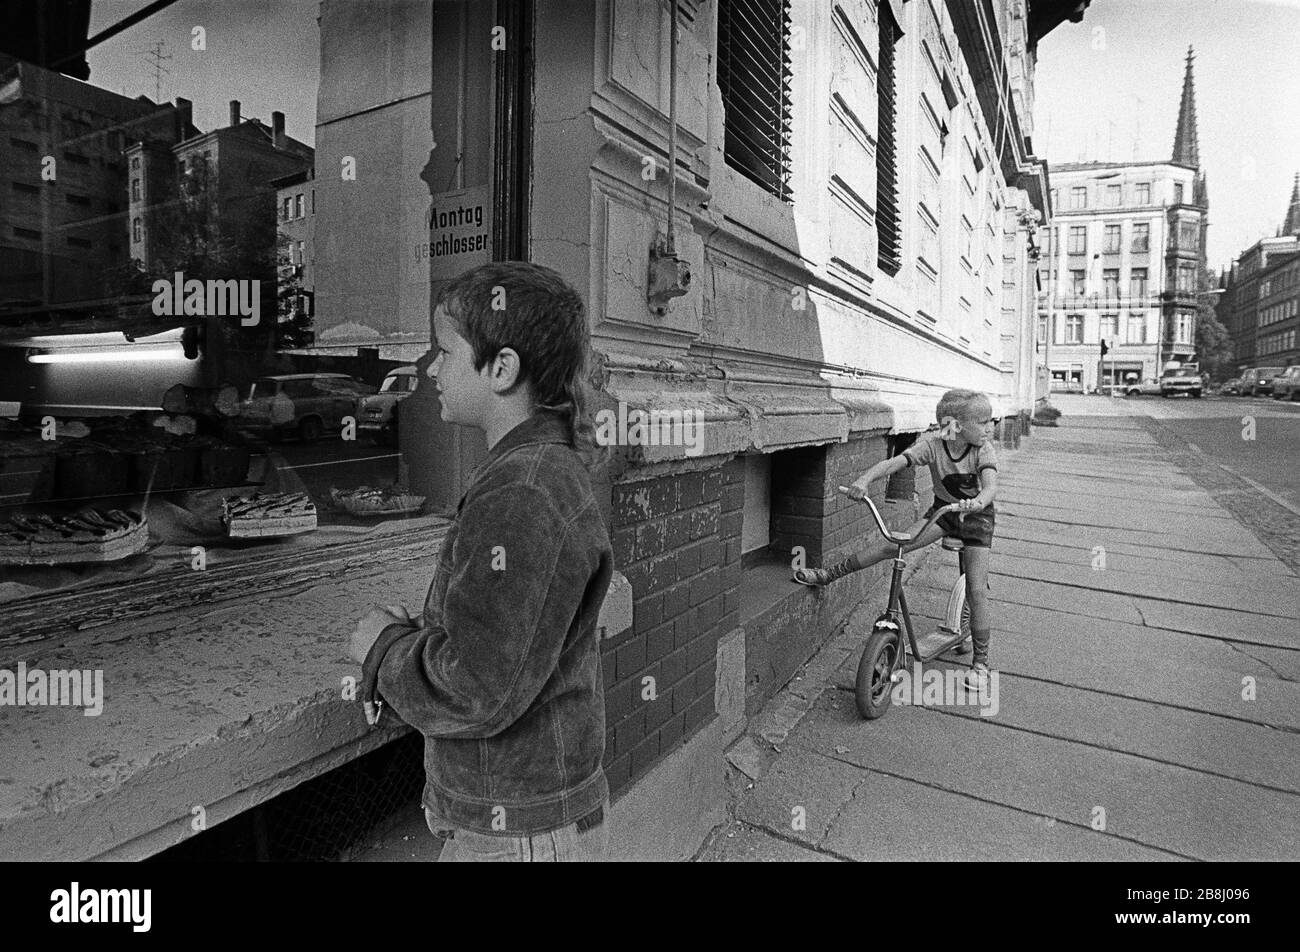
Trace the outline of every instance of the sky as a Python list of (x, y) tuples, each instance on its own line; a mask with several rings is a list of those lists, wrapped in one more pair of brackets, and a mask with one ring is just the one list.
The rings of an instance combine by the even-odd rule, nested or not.
[[(1220, 268), (1260, 237), (1274, 234), (1283, 219), (1300, 158), (1300, 0), (1093, 0), (1081, 24), (1062, 23), (1039, 44), (1033, 149), (1050, 161), (1166, 159), (1171, 156), (1187, 47), (1194, 45), (1199, 142), (1210, 191), (1209, 264)], [(154, 95), (154, 74), (144, 52), (161, 40), (169, 74), (162, 75), (161, 98), (169, 102), (181, 95), (194, 101), (194, 123), (205, 131), (228, 123), (228, 100), (240, 99), (243, 113), (269, 123), (272, 110), (285, 111), (287, 134), (313, 146), (319, 62), (318, 0), (181, 0), (89, 52), (92, 83), (130, 95)], [(149, 0), (93, 0), (91, 35), (146, 5)], [(195, 26), (205, 29), (207, 50), (192, 49)]]
[[(142, 94), (155, 99), (155, 76), (147, 52), (161, 40), (163, 56), (173, 56), (161, 64), (171, 73), (161, 75), (161, 101), (172, 102), (179, 96), (193, 101), (193, 123), (204, 132), (229, 124), (229, 100), (240, 100), (242, 116), (257, 118), (270, 125), (273, 110), (286, 113), (286, 134), (314, 147), (316, 94), (319, 78), (318, 0), (181, 0), (97, 46), (87, 53), (92, 84), (134, 97)], [(90, 32), (91, 37), (147, 5), (149, 0), (92, 0)], [(203, 27), (206, 50), (195, 50), (194, 27)]]
[(1188, 44), (1195, 48), (1194, 70), (1200, 153), (1209, 188), (1208, 264), (1217, 270), (1260, 238), (1273, 235), (1283, 220), (1300, 158), (1300, 0), (1093, 0), (1081, 24), (1063, 23), (1041, 42), (1035, 83), (1034, 150), (1051, 163), (1085, 160), (1126, 161), (1136, 157), (1143, 160), (1171, 158)]

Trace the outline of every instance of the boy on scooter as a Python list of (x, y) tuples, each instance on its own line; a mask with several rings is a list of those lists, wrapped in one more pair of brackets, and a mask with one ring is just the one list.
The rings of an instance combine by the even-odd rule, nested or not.
[[(865, 499), (871, 484), (908, 466), (929, 466), (936, 498), (923, 517), (906, 530), (910, 534), (919, 532), (937, 508), (956, 503), (960, 510), (943, 515), (932, 527), (904, 547), (907, 552), (929, 545), (946, 535), (964, 542), (967, 597), (971, 612), (971, 635), (974, 649), (971, 668), (964, 681), (969, 690), (987, 689), (989, 675), (988, 656), (990, 629), (987, 582), (995, 518), (994, 500), (997, 488), (997, 452), (991, 439), (993, 432), (992, 407), (986, 396), (975, 391), (955, 388), (944, 393), (935, 411), (941, 428), (921, 434), (914, 445), (899, 455), (874, 465), (850, 487), (850, 498)], [(796, 570), (794, 580), (805, 585), (820, 586), (894, 556), (897, 548), (882, 539), (829, 568)], [(968, 650), (963, 642), (958, 651)]]

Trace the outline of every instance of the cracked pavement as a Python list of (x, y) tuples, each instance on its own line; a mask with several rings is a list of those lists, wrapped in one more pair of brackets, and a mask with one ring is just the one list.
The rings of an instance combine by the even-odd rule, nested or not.
[[(1004, 454), (991, 577), (993, 666), (999, 673), (999, 709), (987, 717), (974, 705), (895, 706), (876, 722), (858, 718), (852, 692), (859, 653), (880, 598), (869, 600), (750, 725), (728, 752), (734, 820), (716, 832), (697, 858), (707, 861), (968, 860), (1300, 860), (1300, 579), (1291, 565), (1200, 477), (1196, 464), (1152, 427), (1147, 408), (1120, 400), (1052, 398), (1065, 413), (1058, 428), (1036, 428), (1021, 450)], [(956, 555), (933, 546), (907, 585), (918, 634), (933, 628), (956, 572)], [(925, 668), (957, 668), (963, 661), (950, 655)]]

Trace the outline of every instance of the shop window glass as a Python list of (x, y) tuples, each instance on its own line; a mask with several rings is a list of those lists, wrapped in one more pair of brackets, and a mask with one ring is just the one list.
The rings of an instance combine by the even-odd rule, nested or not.
[[(126, 588), (157, 593), (160, 611), (173, 591), (182, 603), (206, 566), (234, 567), (233, 579), (251, 578), (278, 559), (303, 560), (313, 549), (381, 537), (395, 520), (436, 523), (425, 498), (409, 490), (406, 450), (398, 424), (406, 399), (420, 400), (416, 363), (429, 349), (427, 319), (421, 322), (418, 298), (400, 334), (356, 336), (345, 346), (318, 347), (311, 291), (291, 262), (314, 257), (310, 236), (279, 234), (278, 218), (305, 217), (306, 191), (278, 203), (272, 180), (310, 170), (311, 158), (280, 153), (262, 180), (253, 174), (230, 194), (217, 191), (207, 153), (166, 162), (161, 178), (151, 178), (149, 205), (116, 220), (120, 235), (56, 235), (42, 247), (40, 231), (6, 222), (4, 238), (23, 248), (25, 274), (15, 278), (0, 265), (0, 636), (12, 636), (16, 608), (33, 599), (62, 598), (79, 609), (84, 595), (115, 597)], [(260, 146), (233, 138), (221, 144), (221, 162), (236, 170), (267, 160)], [(143, 119), (131, 134), (174, 148), (172, 115), (163, 110), (156, 119)], [(134, 155), (112, 195), (143, 199), (142, 162)], [(85, 248), (113, 254), (111, 267), (87, 269)], [(379, 323), (369, 315), (354, 315), (357, 327)], [(429, 188), (412, 173), (415, 193)], [(97, 207), (108, 191), (91, 194)]]

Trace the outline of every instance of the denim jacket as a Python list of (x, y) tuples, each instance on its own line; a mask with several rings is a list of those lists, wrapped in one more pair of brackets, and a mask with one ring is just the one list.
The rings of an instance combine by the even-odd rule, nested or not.
[(566, 420), (553, 412), (539, 411), (498, 441), (475, 473), (444, 542), (418, 627), (389, 626), (372, 647), (365, 669), (378, 668), (377, 695), (393, 712), (424, 735), (426, 779), (423, 804), (448, 825), (487, 834), (530, 835), (561, 828), (590, 814), (609, 797), (601, 762), (606, 738), (603, 684), (596, 622), (613, 570), (612, 551), (603, 517), (578, 454), (568, 443)]

